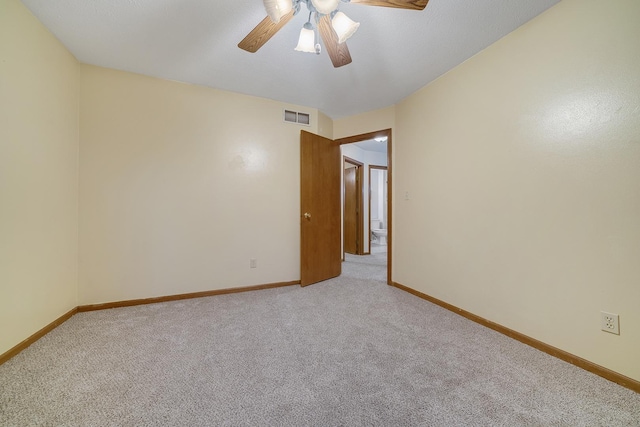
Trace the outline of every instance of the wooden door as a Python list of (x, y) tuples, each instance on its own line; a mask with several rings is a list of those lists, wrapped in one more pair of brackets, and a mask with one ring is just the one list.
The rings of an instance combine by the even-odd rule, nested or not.
[(344, 252), (352, 254), (358, 254), (358, 237), (357, 228), (358, 224), (357, 195), (357, 165), (344, 169), (344, 203), (343, 220), (344, 224), (343, 231), (343, 244)]
[(301, 130), (300, 146), (301, 156), (301, 287), (341, 275), (341, 265), (340, 176), (341, 162), (339, 145), (332, 140)]

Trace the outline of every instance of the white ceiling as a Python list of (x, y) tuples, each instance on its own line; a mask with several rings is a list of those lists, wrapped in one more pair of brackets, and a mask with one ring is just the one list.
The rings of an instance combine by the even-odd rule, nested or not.
[(352, 144), (363, 150), (368, 151), (383, 153), (387, 153), (387, 143), (386, 139), (383, 141), (377, 141), (374, 139), (370, 139), (372, 140), (367, 140), (358, 142)]
[(423, 12), (343, 3), (341, 10), (362, 25), (348, 43), (353, 63), (335, 70), (325, 52), (318, 56), (294, 51), (299, 32), (307, 17), (306, 8), (255, 54), (243, 51), (236, 46), (266, 15), (260, 0), (21, 0), (42, 21), (81, 62), (101, 66), (258, 96), (319, 109), (334, 119), (393, 105), (558, 2), (560, 0), (431, 0)]

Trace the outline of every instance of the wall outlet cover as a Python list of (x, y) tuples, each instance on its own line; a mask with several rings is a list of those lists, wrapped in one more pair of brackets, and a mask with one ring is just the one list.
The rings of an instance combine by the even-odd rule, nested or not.
[(619, 316), (620, 315), (606, 312), (601, 312), (601, 328), (603, 331), (619, 335), (620, 334), (619, 329)]

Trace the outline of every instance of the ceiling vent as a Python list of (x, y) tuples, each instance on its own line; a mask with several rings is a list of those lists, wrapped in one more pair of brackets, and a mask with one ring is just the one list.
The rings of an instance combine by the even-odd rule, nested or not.
[(310, 113), (297, 112), (284, 109), (284, 122), (295, 123), (308, 126), (310, 125)]

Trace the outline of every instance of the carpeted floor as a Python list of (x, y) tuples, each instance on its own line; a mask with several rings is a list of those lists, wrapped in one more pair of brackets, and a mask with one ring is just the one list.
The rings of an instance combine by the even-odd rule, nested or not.
[(538, 351), (385, 284), (386, 266), (373, 261), (376, 254), (366, 257), (347, 257), (341, 277), (305, 288), (291, 287), (79, 314), (0, 367), (0, 426), (328, 426), (351, 425), (415, 426), (640, 426), (640, 395)]

